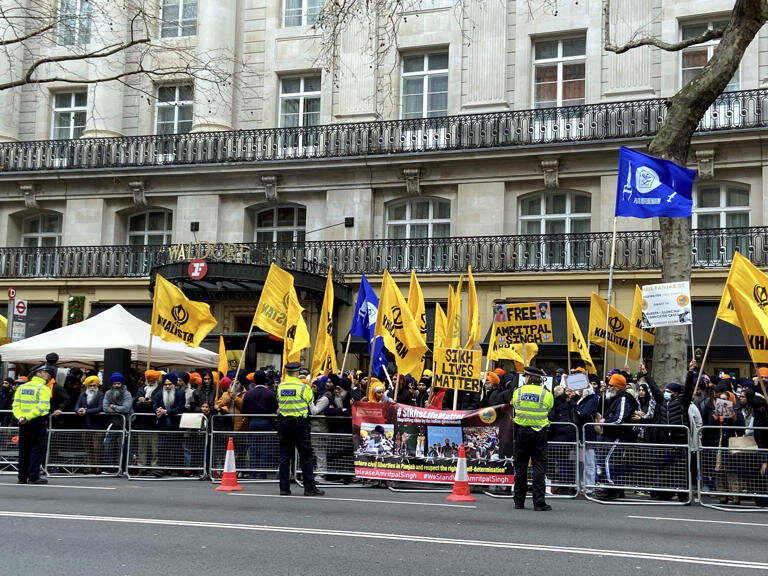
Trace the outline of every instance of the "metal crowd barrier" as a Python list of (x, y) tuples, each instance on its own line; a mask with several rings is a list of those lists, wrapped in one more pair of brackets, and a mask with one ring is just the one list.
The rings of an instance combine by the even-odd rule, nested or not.
[(116, 413), (100, 413), (81, 417), (76, 412), (66, 412), (57, 417), (49, 416), (48, 443), (45, 464), (46, 473), (50, 476), (64, 475), (69, 476), (79, 473), (105, 474), (112, 476), (119, 476), (123, 468), (124, 452), (128, 422), (125, 415)]
[(179, 429), (179, 417), (173, 417), (172, 428), (157, 428), (158, 420), (154, 414), (134, 414), (129, 430), (128, 439), (126, 475), (130, 479), (139, 478), (148, 479), (165, 477), (175, 479), (195, 478), (202, 479), (206, 477), (206, 456), (208, 448), (208, 419), (203, 415), (200, 429)]
[(19, 454), (18, 445), (18, 427), (12, 417), (12, 411), (0, 411), (0, 474), (17, 474), (18, 470), (18, 458)]
[[(339, 480), (345, 485), (349, 485), (355, 476), (353, 440), (351, 432), (351, 418), (340, 416), (319, 416), (309, 416), (311, 431), (310, 436), (314, 459), (314, 473), (317, 484), (329, 484)], [(301, 471), (297, 455), (295, 459), (294, 473), (296, 481), (299, 485), (303, 485)]]
[[(594, 428), (597, 434), (597, 441), (584, 441), (583, 448), (586, 454), (593, 450), (596, 467), (596, 478), (594, 482), (587, 482), (587, 475), (585, 470), (583, 483), (587, 499), (598, 503), (663, 504), (687, 505), (691, 503), (693, 494), (690, 470), (691, 455), (689, 429), (683, 425), (631, 424), (609, 425), (593, 423), (588, 423), (583, 426)], [(644, 430), (643, 441), (636, 441), (640, 430)], [(678, 498), (677, 502), (670, 501), (676, 494)], [(627, 492), (633, 492), (633, 496), (628, 496)]]
[[(744, 437), (747, 430), (751, 431), (750, 435), (761, 434), (768, 434), (768, 428), (723, 426), (706, 426), (699, 429), (698, 474), (699, 503), (703, 506), (725, 511), (765, 511), (768, 506), (768, 473), (761, 475), (761, 466), (768, 462), (768, 449), (736, 447), (729, 445), (729, 438), (739, 436)], [(744, 500), (754, 500), (754, 506), (745, 505)]]
[[(223, 471), (228, 439), (232, 436), (235, 453), (236, 467), (239, 477), (239, 482), (276, 482), (279, 462), (279, 446), (275, 422), (276, 414), (238, 414), (233, 415), (216, 415), (211, 418), (209, 472), (215, 482), (221, 481), (217, 478)], [(250, 430), (251, 418), (258, 419), (258, 424), (261, 429)], [(234, 429), (239, 425), (240, 429)]]
[[(547, 497), (560, 498), (576, 498), (579, 492), (581, 475), (580, 470), (582, 459), (582, 450), (578, 438), (578, 429), (575, 424), (568, 422), (559, 422), (550, 424), (550, 436), (554, 432), (555, 427), (572, 429), (574, 441), (548, 441), (547, 448), (547, 469), (546, 473), (547, 491)], [(484, 490), (485, 494), (494, 498), (513, 498), (514, 484), (509, 491), (494, 491)], [(532, 497), (531, 491), (533, 472), (529, 468), (528, 475), (528, 498)]]

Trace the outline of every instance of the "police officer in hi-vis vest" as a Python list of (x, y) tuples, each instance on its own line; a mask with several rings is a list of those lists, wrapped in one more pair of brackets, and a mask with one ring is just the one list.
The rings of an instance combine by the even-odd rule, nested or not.
[(298, 373), (301, 367), (301, 362), (290, 362), (285, 365), (286, 378), (277, 386), (278, 414), (279, 464), (279, 473), (280, 495), (290, 495), (290, 463), (294, 450), (298, 451), (298, 457), (303, 477), (305, 496), (321, 496), (325, 493), (316, 486), (313, 469), (313, 458), (308, 417), (313, 398), (312, 388), (298, 379)]
[(44, 364), (30, 371), (32, 376), (26, 383), (19, 386), (15, 392), (12, 409), (14, 418), (19, 421), (19, 451), (18, 484), (48, 484), (47, 479), (39, 477), (47, 446), (48, 421), (48, 415), (50, 411), (51, 391), (47, 383), (56, 376), (57, 369), (55, 365)]
[(515, 470), (514, 493), (515, 509), (523, 509), (527, 490), (528, 466), (532, 459), (533, 475), (532, 487), (534, 511), (548, 511), (552, 509), (545, 501), (545, 476), (547, 465), (547, 428), (549, 424), (548, 415), (554, 404), (553, 394), (543, 385), (544, 370), (529, 366), (524, 369), (525, 383), (514, 391), (511, 403), (514, 409), (514, 466)]

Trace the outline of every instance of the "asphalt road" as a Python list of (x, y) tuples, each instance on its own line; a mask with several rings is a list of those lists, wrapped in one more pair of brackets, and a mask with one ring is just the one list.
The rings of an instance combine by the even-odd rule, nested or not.
[(279, 497), (276, 484), (245, 484), (242, 494), (215, 493), (213, 484), (195, 480), (173, 481), (133, 481), (111, 478), (54, 478), (48, 486), (15, 485), (15, 476), (0, 476), (0, 554), (4, 574), (108, 576), (143, 575), (229, 575), (248, 574), (297, 575), (524, 574), (528, 576), (571, 574), (579, 576), (637, 574), (718, 575), (768, 572), (768, 513), (730, 514), (700, 507), (602, 505), (582, 500), (549, 499), (555, 510), (545, 513), (515, 509), (511, 501), (478, 495), (475, 503), (450, 505), (440, 493), (397, 493), (384, 489), (352, 487), (329, 488), (323, 498), (307, 498), (294, 486), (294, 496)]

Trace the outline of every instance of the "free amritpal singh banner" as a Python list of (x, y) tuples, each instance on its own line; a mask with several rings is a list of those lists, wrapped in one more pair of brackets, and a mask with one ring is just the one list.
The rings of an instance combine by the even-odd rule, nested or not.
[(332, 277), (332, 267), (329, 267), (324, 298), (320, 315), (318, 322), (318, 327), (313, 358), (312, 363), (311, 374), (313, 378), (321, 374), (337, 373), (338, 369), (335, 350), (333, 340), (333, 315), (334, 291)]
[(745, 257), (738, 252), (735, 252), (730, 270), (717, 312), (716, 318), (740, 327), (739, 319), (731, 300), (729, 288), (738, 290), (760, 308), (768, 304), (768, 276), (757, 268)]
[(189, 300), (178, 287), (157, 274), (155, 282), (151, 328), (151, 334), (167, 341), (180, 341), (196, 348), (217, 323), (210, 311), (210, 306), (206, 303)]
[(384, 270), (375, 331), (375, 335), (382, 337), (386, 348), (394, 355), (399, 373), (404, 374), (412, 374), (419, 373), (423, 368), (422, 357), (428, 349), (420, 330), (417, 322), (414, 318), (402, 294), (387, 270)]
[(606, 334), (606, 315), (608, 307), (607, 302), (593, 291), (591, 297), (588, 341), (603, 347), (607, 347), (618, 354), (626, 354), (629, 346), (628, 357), (634, 360), (638, 360), (640, 355), (638, 342), (630, 338), (630, 320), (612, 306), (608, 312), (608, 330)]
[(257, 305), (253, 320), (253, 326), (257, 326), (268, 333), (281, 339), (285, 338), (289, 300), (293, 289), (293, 276), (272, 263), (269, 270), (264, 286)]
[[(412, 268), (409, 288), (408, 301), (408, 306), (414, 319), (417, 321), (421, 335), (425, 342), (427, 337), (426, 312), (423, 294), (414, 269)], [(423, 361), (422, 364), (422, 370), (411, 374), (417, 381), (420, 380), (423, 370)]]
[(494, 322), (492, 326), (491, 334), (488, 351), (488, 358), (493, 361), (504, 359), (512, 360), (515, 364), (517, 371), (521, 372), (524, 368), (525, 363), (530, 364), (532, 360), (538, 353), (538, 346), (535, 342), (523, 343), (515, 343), (514, 337), (510, 337), (510, 332), (515, 328), (508, 322)]
[(566, 298), (567, 316), (567, 326), (568, 352), (575, 352), (579, 354), (589, 373), (594, 374), (598, 374), (590, 355), (588, 345), (584, 339), (580, 328), (577, 322), (568, 298)]

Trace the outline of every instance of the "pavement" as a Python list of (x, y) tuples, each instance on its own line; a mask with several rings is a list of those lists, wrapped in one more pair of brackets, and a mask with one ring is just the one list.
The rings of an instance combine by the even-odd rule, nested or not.
[(726, 513), (698, 506), (604, 505), (580, 499), (550, 499), (552, 512), (535, 512), (529, 499), (526, 510), (515, 510), (512, 501), (476, 494), (476, 503), (447, 503), (443, 492), (399, 492), (357, 485), (326, 489), (326, 497), (304, 498), (301, 487), (293, 486), (293, 496), (279, 496), (275, 483), (243, 483), (243, 493), (219, 493), (209, 481), (189, 480), (130, 481), (123, 478), (91, 477), (53, 477), (47, 486), (16, 485), (14, 476), (0, 476), (0, 554), (4, 574), (105, 576), (162, 575), (343, 575), (522, 574), (528, 576), (572, 574), (577, 576), (639, 574), (714, 576), (768, 572), (768, 513)]

